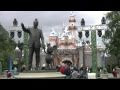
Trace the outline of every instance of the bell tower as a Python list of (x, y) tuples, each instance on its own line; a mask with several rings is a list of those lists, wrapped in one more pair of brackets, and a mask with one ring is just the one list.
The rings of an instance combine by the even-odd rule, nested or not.
[(76, 21), (75, 16), (73, 13), (72, 11), (69, 17), (68, 30), (71, 32), (73, 36), (76, 36), (76, 34), (75, 34), (77, 29), (76, 25)]

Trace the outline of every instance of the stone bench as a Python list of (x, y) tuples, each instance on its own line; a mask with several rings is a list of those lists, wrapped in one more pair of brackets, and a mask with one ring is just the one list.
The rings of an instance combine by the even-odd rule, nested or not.
[(14, 75), (14, 78), (17, 79), (64, 79), (66, 75), (64, 75), (59, 72), (43, 72), (39, 73), (19, 73), (19, 75)]
[(100, 75), (101, 79), (108, 79), (108, 74), (102, 74)]
[(96, 73), (88, 73), (88, 79), (96, 79)]

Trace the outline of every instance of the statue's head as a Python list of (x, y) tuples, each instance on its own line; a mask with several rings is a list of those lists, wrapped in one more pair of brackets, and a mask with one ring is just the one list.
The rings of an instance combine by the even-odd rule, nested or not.
[(37, 17), (33, 23), (34, 28), (37, 28), (39, 23), (38, 22)]

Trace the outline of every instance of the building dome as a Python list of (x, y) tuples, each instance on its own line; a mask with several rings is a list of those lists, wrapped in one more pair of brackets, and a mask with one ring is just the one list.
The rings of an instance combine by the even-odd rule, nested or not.
[(58, 36), (57, 32), (53, 29), (52, 30), (52, 31), (49, 36)]

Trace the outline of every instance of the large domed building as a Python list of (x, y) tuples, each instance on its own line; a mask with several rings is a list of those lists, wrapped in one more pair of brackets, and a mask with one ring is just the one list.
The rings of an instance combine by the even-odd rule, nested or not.
[[(59, 31), (52, 29), (52, 30), (49, 36), (49, 42), (51, 45), (52, 46), (56, 45), (58, 48), (56, 53), (54, 57), (54, 61), (55, 65), (61, 64), (59, 63), (65, 60), (67, 60), (71, 61), (74, 66), (79, 67), (80, 67), (84, 62), (86, 67), (92, 67), (92, 55), (91, 42), (91, 38), (89, 41), (87, 37), (86, 40), (87, 42), (87, 39), (90, 43), (85, 42), (85, 46), (83, 49), (82, 42), (82, 38), (81, 41), (78, 35), (78, 30), (82, 27), (78, 27), (81, 26), (77, 23), (75, 15), (73, 13), (69, 16), (68, 20), (68, 24), (65, 26), (63, 26), (63, 28), (62, 33), (56, 33)], [(100, 51), (100, 49), (104, 47), (99, 48), (101, 47), (98, 44), (97, 49), (97, 62), (98, 67), (102, 67), (102, 65), (101, 52), (104, 50)], [(85, 34), (84, 30), (83, 32), (82, 30), (83, 34), (84, 34)], [(82, 36), (86, 37), (84, 35)], [(85, 26), (84, 28), (86, 28)]]
[(57, 45), (58, 49), (57, 55), (54, 59), (56, 60), (54, 60), (56, 65), (60, 64), (60, 62), (65, 60), (69, 60), (76, 66), (80, 65), (79, 64), (79, 50), (76, 48), (78, 48), (77, 44), (78, 46), (78, 33), (76, 23), (75, 15), (72, 14), (69, 16), (68, 25), (63, 27), (63, 29), (62, 33), (58, 34), (54, 29), (52, 30), (49, 36), (49, 42), (51, 45), (52, 46)]

